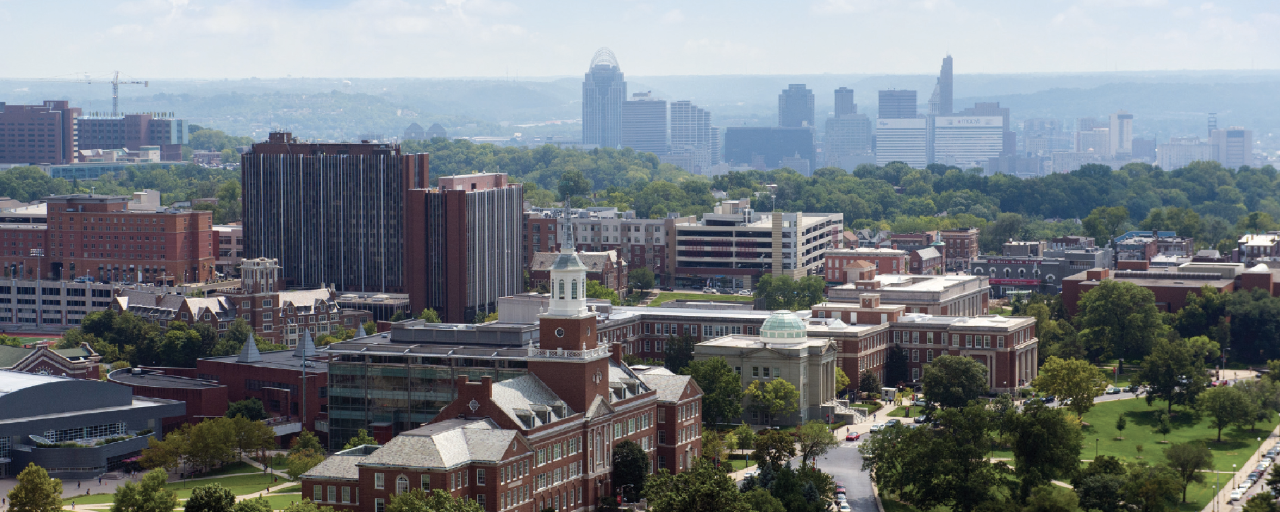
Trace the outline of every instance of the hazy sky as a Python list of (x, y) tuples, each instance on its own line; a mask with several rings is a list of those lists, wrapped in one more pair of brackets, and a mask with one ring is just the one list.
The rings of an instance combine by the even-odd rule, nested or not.
[(0, 57), (2, 77), (51, 77), (83, 72), (98, 74), (114, 69), (139, 78), (193, 78), (305, 76), (360, 77), (556, 76), (582, 74), (598, 46), (611, 47), (628, 75), (866, 73), (935, 74), (941, 57), (949, 52), (957, 58), (957, 73), (1210, 69), (1280, 69), (1280, 1), (1082, 0), (737, 0), (665, 1), (591, 0), (523, 1), (477, 0), (411, 1), (399, 0), (0, 0), (0, 19), (8, 43)]

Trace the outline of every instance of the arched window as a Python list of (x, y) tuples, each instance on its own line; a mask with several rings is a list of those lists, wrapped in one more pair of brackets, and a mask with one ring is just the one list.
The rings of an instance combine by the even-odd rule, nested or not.
[(1026, 273), (1026, 269), (1021, 267), (1018, 271), (1019, 278), (1025, 278)]
[(1034, 269), (1032, 273), (1033, 277), (1038, 278), (1041, 274), (1041, 273), (1040, 269), (1036, 268), (1037, 269)]
[(998, 276), (997, 271), (997, 269), (993, 267), (989, 268), (989, 273), (993, 278)]
[(565, 297), (565, 285), (564, 280), (560, 280), (559, 283), (559, 289), (558, 293), (559, 299), (564, 299)]
[(397, 477), (396, 484), (396, 494), (400, 494), (405, 493), (409, 491), (409, 481), (406, 476), (402, 475)]
[(1046, 276), (1046, 280), (1051, 282), (1055, 280), (1057, 278), (1052, 274), (1050, 274)]
[(570, 287), (571, 293), (570, 298), (575, 301), (578, 297), (578, 291), (576, 279), (571, 281), (571, 285)]
[(1011, 271), (1009, 268), (1005, 268), (1004, 271), (1004, 276), (1005, 278), (1009, 278), (1011, 273)]

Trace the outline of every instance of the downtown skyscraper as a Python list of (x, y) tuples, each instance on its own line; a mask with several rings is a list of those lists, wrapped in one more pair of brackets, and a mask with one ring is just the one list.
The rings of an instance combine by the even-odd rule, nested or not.
[(583, 85), (582, 117), (583, 129), (582, 143), (614, 148), (622, 146), (622, 129), (623, 105), (627, 96), (627, 86), (615, 56), (609, 48), (601, 48), (593, 56), (589, 70), (585, 75)]
[(790, 84), (788, 88), (779, 93), (778, 127), (814, 127), (814, 94), (803, 84)]

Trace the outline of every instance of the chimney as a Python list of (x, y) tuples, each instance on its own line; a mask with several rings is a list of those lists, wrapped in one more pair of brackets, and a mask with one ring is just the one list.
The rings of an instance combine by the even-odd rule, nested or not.
[(611, 358), (617, 365), (622, 366), (623, 364), (622, 343), (613, 343), (611, 348), (612, 348), (610, 356)]

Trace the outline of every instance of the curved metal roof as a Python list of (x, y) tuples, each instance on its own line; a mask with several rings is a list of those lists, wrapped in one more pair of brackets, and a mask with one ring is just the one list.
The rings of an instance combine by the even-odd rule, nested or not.
[(608, 47), (602, 47), (595, 52), (591, 61), (590, 67), (594, 67), (598, 65), (608, 65), (616, 68), (620, 67), (614, 54)]

